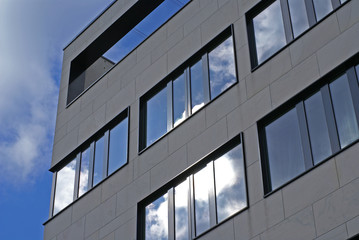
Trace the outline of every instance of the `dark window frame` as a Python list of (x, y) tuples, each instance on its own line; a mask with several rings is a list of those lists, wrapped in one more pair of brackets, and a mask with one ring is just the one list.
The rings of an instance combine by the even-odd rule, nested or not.
[[(316, 17), (313, 0), (305, 0), (306, 10), (309, 27), (296, 37), (294, 37), (289, 7), (288, 0), (270, 0), (268, 1), (261, 1), (257, 4), (245, 14), (247, 30), (247, 34), (249, 49), (251, 68), (252, 72), (267, 62), (286, 48), (317, 25), (324, 20), (330, 16), (339, 9), (346, 4), (352, 0), (341, 3), (340, 0), (330, 0), (334, 9), (321, 19), (318, 21)], [(286, 44), (260, 63), (258, 65), (258, 60), (253, 23), (253, 19), (273, 3), (276, 1), (279, 1), (280, 3), (286, 39)]]
[[(222, 95), (238, 83), (238, 77), (237, 62), (235, 38), (234, 29), (233, 25), (230, 25), (213, 39), (168, 75), (143, 95), (140, 97), (139, 106), (139, 123), (138, 146), (138, 153), (141, 154), (146, 150), (162, 139), (168, 134), (186, 121), (206, 106)], [(210, 52), (222, 43), (229, 38), (232, 38), (233, 44), (234, 61), (235, 67), (236, 81), (229, 87), (223, 91), (217, 96), (211, 99), (209, 74), (208, 53)], [(147, 138), (146, 134), (147, 130), (146, 121), (147, 114), (146, 103), (154, 96), (166, 87), (167, 89), (167, 132), (147, 146), (146, 142)], [(190, 67), (200, 60), (202, 58), (202, 63), (203, 73), (207, 73), (203, 76), (204, 88), (204, 105), (196, 112), (192, 113), (191, 100), (191, 92)], [(173, 86), (172, 82), (182, 74), (184, 74), (185, 80), (185, 92), (186, 96), (185, 100), (186, 114), (187, 117), (175, 127), (173, 125)]]
[[(242, 132), (208, 154), (191, 166), (175, 177), (163, 186), (158, 189), (149, 196), (137, 203), (137, 233), (136, 240), (145, 240), (145, 229), (146, 225), (145, 221), (146, 207), (147, 206), (165, 194), (169, 194), (168, 197), (169, 211), (168, 220), (169, 224), (168, 233), (169, 239), (175, 236), (174, 200), (174, 188), (184, 181), (188, 181), (190, 186), (188, 190), (189, 194), (188, 206), (189, 216), (188, 228), (189, 239), (196, 239), (204, 235), (243, 212), (249, 208), (249, 197), (247, 183), (247, 173), (246, 164), (245, 147), (243, 134)], [(196, 235), (194, 192), (194, 174), (198, 172), (210, 163), (214, 167), (214, 161), (239, 145), (242, 145), (243, 167), (243, 177), (245, 182), (246, 202), (246, 206), (240, 210), (236, 212), (219, 222), (217, 216), (217, 203), (215, 192), (209, 193), (212, 197), (209, 199), (210, 209), (210, 227), (206, 230), (198, 235)], [(213, 184), (215, 184), (215, 179), (213, 179)], [(215, 185), (213, 190), (215, 191)], [(172, 206), (169, 206), (171, 202)]]
[[(62, 212), (77, 201), (90, 192), (90, 191), (98, 186), (108, 178), (116, 173), (127, 165), (129, 161), (129, 153), (130, 119), (130, 107), (127, 107), (113, 119), (103, 127), (94, 134), (82, 144), (55, 166), (50, 169), (51, 172), (53, 172), (53, 177), (51, 194), (50, 209), (50, 218), (48, 221)], [(124, 120), (127, 118), (128, 123), (127, 136), (126, 163), (121, 166), (110, 174), (108, 174), (109, 146), (109, 131), (115, 127)], [(74, 186), (73, 201), (57, 213), (53, 215), (54, 209), (54, 205), (56, 189), (57, 173), (59, 171), (64, 167), (73, 160), (77, 161), (76, 162), (75, 179)], [(95, 186), (93, 183), (94, 159), (94, 155), (95, 141), (104, 136), (104, 152), (103, 165), (102, 178)], [(86, 192), (79, 196), (79, 187), (81, 159), (82, 152), (87, 149), (90, 151), (89, 171), (88, 180), (88, 188)]]
[[(257, 122), (261, 163), (262, 167), (262, 174), (264, 193), (264, 198), (281, 189), (313, 169), (319, 166), (351, 146), (359, 142), (359, 138), (344, 147), (340, 146), (339, 138), (332, 101), (329, 90), (329, 84), (333, 82), (343, 75), (347, 76), (354, 108), (358, 126), (359, 126), (359, 73), (356, 74), (355, 67), (359, 62), (359, 52), (351, 58), (302, 91)], [(267, 142), (265, 130), (266, 126), (278, 119), (293, 108), (297, 108), (298, 116), (298, 120), (301, 121), (300, 126), (300, 131), (303, 145), (303, 136), (306, 146), (303, 147), (303, 153), (307, 162), (305, 170), (297, 176), (296, 176), (272, 190), (271, 182), (269, 161), (268, 157)], [(331, 143), (332, 154), (327, 157), (316, 164), (313, 160), (308, 128), (305, 110), (300, 108), (304, 107), (304, 101), (309, 98), (317, 92), (321, 92), (322, 96), (325, 113), (325, 117), (328, 125), (329, 136)]]

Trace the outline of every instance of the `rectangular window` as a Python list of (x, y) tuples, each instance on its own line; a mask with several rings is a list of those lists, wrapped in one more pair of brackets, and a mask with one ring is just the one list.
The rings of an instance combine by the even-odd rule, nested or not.
[(263, 63), (308, 29), (314, 26), (315, 24), (341, 5), (344, 1), (336, 0), (272, 0), (270, 1), (262, 1), (258, 4), (246, 14), (248, 35), (252, 69)]
[(94, 83), (111, 69), (159, 28), (186, 5), (191, 0), (167, 0), (155, 1), (139, 0), (117, 20), (71, 62), (70, 75), (68, 91), (67, 104), (69, 104), (77, 98), (80, 94)]
[(232, 35), (232, 27), (229, 27), (211, 42), (162, 81), (140, 98), (140, 133), (139, 150), (140, 152), (152, 144), (169, 131), (181, 123), (192, 114), (196, 112), (206, 104), (217, 97), (237, 82), (234, 43)]
[(261, 120), (258, 124), (259, 130), (265, 192), (268, 193), (281, 187), (299, 175), (310, 169), (359, 139), (359, 124), (358, 120), (359, 112), (359, 89), (354, 67), (350, 67), (345, 73), (321, 86), (320, 89), (307, 90), (310, 97), (305, 96), (293, 106), (293, 104), (285, 106)]
[(128, 160), (129, 108), (127, 108), (88, 140), (68, 157), (72, 161), (64, 167), (56, 172), (56, 180), (54, 184), (55, 193), (53, 203), (52, 215), (56, 214), (75, 200), (83, 195), (94, 187), (107, 177), (122, 167), (127, 164)]
[(139, 203), (138, 220), (138, 233), (139, 239), (145, 240), (154, 239), (171, 239), (186, 240), (193, 239), (203, 234), (218, 224), (243, 210), (247, 207), (247, 199), (246, 182), (242, 143), (242, 135), (239, 135), (218, 149), (176, 178), (170, 181), (166, 190), (161, 189)]

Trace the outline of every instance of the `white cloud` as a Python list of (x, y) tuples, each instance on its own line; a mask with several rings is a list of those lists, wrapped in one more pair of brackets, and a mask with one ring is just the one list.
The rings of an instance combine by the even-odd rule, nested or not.
[(0, 101), (0, 184), (7, 183), (14, 185), (20, 185), (33, 181), (37, 174), (47, 170), (50, 164), (58, 91), (58, 80), (60, 76), (62, 49), (93, 17), (109, 4), (111, 0), (56, 1), (34, 0), (35, 1), (19, 0), (15, 1), (9, 0), (0, 0)]

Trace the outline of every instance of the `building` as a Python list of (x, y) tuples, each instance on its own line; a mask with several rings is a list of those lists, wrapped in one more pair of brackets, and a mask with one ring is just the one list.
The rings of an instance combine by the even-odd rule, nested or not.
[(157, 239), (297, 240), (358, 239), (359, 223), (359, 0), (167, 0), (163, 1), (131, 0), (116, 0), (64, 49), (64, 54), (51, 170), (54, 174), (49, 219), (45, 224), (44, 240), (82, 239), (90, 240)]

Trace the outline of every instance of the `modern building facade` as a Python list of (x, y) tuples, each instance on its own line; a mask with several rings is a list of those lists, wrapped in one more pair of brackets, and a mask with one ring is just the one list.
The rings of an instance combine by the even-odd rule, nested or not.
[(337, 240), (358, 239), (359, 225), (359, 0), (164, 0), (116, 0), (64, 49), (64, 53), (51, 169), (53, 177), (49, 219), (45, 222), (44, 240), (87, 240), (217, 239), (240, 240)]

